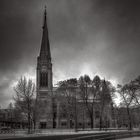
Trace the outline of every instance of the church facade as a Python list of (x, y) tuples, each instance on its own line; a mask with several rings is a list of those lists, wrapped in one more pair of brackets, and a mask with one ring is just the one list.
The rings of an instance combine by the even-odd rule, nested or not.
[[(42, 26), (43, 31), (41, 45), (39, 56), (37, 58), (36, 79), (36, 87), (37, 93), (36, 97), (37, 105), (37, 113), (36, 124), (38, 128), (46, 129), (47, 128), (89, 128), (91, 127), (90, 118), (88, 115), (86, 107), (85, 108), (84, 103), (80, 102), (74, 102), (73, 106), (69, 107), (66, 102), (66, 98), (60, 95), (53, 86), (53, 75), (52, 68), (51, 55), (49, 39), (47, 23), (47, 13), (45, 8), (43, 27)], [(94, 127), (99, 127), (99, 110), (95, 110)], [(106, 110), (107, 116), (110, 127), (111, 125), (111, 113), (109, 107)]]

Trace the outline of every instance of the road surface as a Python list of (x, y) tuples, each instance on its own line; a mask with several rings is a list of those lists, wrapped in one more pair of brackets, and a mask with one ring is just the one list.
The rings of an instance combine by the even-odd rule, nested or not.
[(118, 139), (119, 140), (140, 140), (140, 137), (132, 137), (130, 138)]
[[(29, 137), (23, 136), (17, 137), (19, 136), (15, 137), (17, 136), (13, 137), (8, 136), (10, 137), (0, 137), (0, 140), (2, 139), (3, 140), (72, 140), (74, 138), (78, 137), (82, 138), (80, 137), (85, 137), (90, 135), (94, 135), (92, 134), (77, 134), (75, 135), (61, 135), (47, 136), (33, 136)], [(100, 135), (98, 134), (93, 134), (96, 135)]]

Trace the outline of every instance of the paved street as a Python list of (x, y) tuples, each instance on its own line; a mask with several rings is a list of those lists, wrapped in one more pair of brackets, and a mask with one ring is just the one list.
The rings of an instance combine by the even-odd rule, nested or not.
[(7, 138), (9, 137), (2, 138), (0, 139), (6, 140), (10, 139), (9, 138), (13, 140), (71, 140), (71, 138), (81, 137), (79, 138), (84, 137), (91, 135), (94, 135), (92, 134), (77, 134), (75, 135), (61, 135), (47, 136), (32, 136), (28, 137), (26, 136), (22, 136), (18, 137), (18, 136), (11, 137)]
[(119, 139), (117, 140), (140, 140), (140, 137), (132, 137), (134, 138), (130, 137), (132, 138)]
[[(12, 140), (73, 140), (70, 138), (75, 138), (80, 136), (78, 135), (60, 135), (62, 136), (58, 135), (60, 136), (44, 136), (30, 137), (23, 137), (17, 138), (19, 137), (15, 138), (16, 137), (13, 138), (9, 138)], [(140, 137), (132, 137), (134, 138), (130, 137), (132, 138), (117, 139), (120, 140), (140, 140)], [(87, 135), (82, 135), (79, 137), (84, 137)], [(8, 138), (4, 138), (6, 139), (2, 139), (5, 140), (10, 140)]]
[[(18, 137), (20, 136), (7, 137), (3, 138), (5, 137), (2, 138), (2, 136), (0, 139), (5, 140), (10, 140), (8, 139), (15, 140), (73, 140), (74, 139), (75, 140), (75, 138), (78, 138), (78, 140), (82, 139), (80, 138), (85, 138), (89, 136), (90, 135), (94, 135), (92, 134), (78, 134), (76, 135), (61, 135), (47, 136), (31, 136), (27, 137), (29, 136), (23, 136), (25, 135)], [(132, 137), (134, 138), (130, 137), (132, 138), (117, 139), (120, 140), (140, 140), (140, 137)]]
[[(82, 131), (76, 132), (68, 130), (70, 131), (62, 131), (58, 130), (60, 131), (47, 131), (49, 132), (44, 131), (44, 133), (28, 134), (28, 135), (24, 133), (8, 134), (2, 134), (0, 135), (0, 139), (4, 140), (8, 140), (9, 138), (13, 140), (75, 140), (76, 137), (76, 140), (78, 136), (78, 140), (83, 139), (81, 138), (88, 139), (89, 136), (92, 136), (93, 139), (98, 137), (98, 138), (100, 137), (105, 138), (105, 136), (111, 136), (112, 133), (114, 133), (114, 130), (106, 132), (107, 131)], [(131, 138), (119, 139), (122, 140), (140, 140), (140, 137), (135, 137), (137, 138)], [(126, 131), (122, 130), (118, 130), (118, 133), (119, 131), (121, 133)], [(117, 130), (115, 130), (115, 134), (117, 131)]]

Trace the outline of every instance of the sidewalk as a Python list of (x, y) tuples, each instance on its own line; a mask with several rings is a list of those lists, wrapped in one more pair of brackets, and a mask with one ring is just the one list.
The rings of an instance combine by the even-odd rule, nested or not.
[(60, 129), (54, 129), (56, 130), (52, 129), (53, 130), (49, 129), (51, 130), (41, 130), (40, 134), (38, 131), (38, 133), (28, 134), (24, 131), (18, 131), (14, 133), (10, 134), (0, 134), (0, 139), (8, 138), (11, 139), (9, 138), (14, 138), (29, 137), (33, 137), (42, 136), (46, 136), (61, 135), (70, 135), (85, 134), (91, 134), (100, 133), (109, 132), (113, 132), (128, 131), (126, 130), (110, 130), (104, 131), (106, 130), (102, 131), (93, 130), (92, 132), (92, 130), (80, 131), (75, 132), (75, 130), (73, 129), (64, 129), (66, 130)]

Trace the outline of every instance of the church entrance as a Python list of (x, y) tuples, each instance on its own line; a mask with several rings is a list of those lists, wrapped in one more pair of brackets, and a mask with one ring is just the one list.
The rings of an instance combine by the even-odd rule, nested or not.
[(47, 125), (47, 123), (45, 122), (40, 122), (40, 128), (42, 129), (46, 129)]

